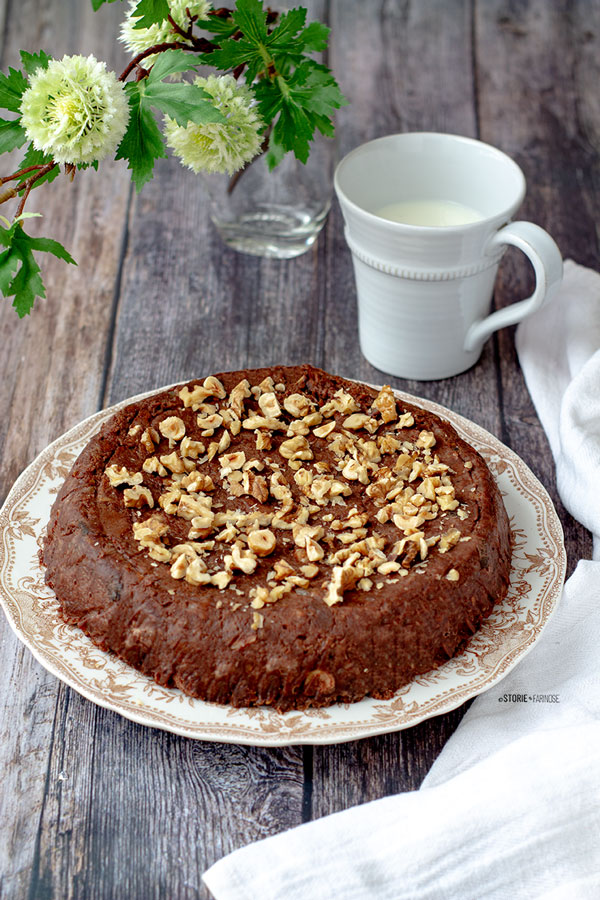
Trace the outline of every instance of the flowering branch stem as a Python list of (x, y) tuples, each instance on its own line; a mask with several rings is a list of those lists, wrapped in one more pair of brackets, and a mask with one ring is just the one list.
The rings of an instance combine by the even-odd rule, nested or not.
[(35, 175), (31, 176), (23, 183), (24, 192), (16, 212), (16, 219), (23, 213), (26, 202), (35, 182), (42, 178), (56, 167), (58, 163), (52, 162), (38, 168), (38, 170)]
[(187, 51), (198, 52), (197, 48), (179, 41), (171, 41), (157, 44), (143, 51), (133, 58), (119, 77), (117, 81), (124, 82), (132, 71), (146, 58), (151, 55), (171, 49), (179, 49)]
[(0, 184), (3, 184), (9, 181), (14, 180), (29, 172), (41, 169), (44, 166), (41, 164), (37, 164), (22, 169), (8, 176), (0, 177)]

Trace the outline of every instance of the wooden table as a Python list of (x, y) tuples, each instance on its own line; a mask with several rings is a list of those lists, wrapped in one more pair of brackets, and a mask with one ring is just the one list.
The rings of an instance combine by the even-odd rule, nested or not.
[[(44, 213), (43, 229), (64, 243), (79, 262), (77, 270), (53, 259), (43, 267), (49, 296), (22, 322), (6, 302), (1, 305), (0, 501), (23, 468), (55, 437), (97, 409), (147, 389), (229, 368), (307, 361), (346, 376), (381, 383), (383, 379), (359, 354), (352, 268), (336, 203), (317, 245), (296, 260), (280, 262), (241, 255), (224, 248), (212, 228), (198, 181), (175, 162), (164, 161), (142, 195), (134, 195), (124, 165), (102, 164), (102, 175), (80, 173), (72, 186), (62, 177), (35, 199)], [(402, 732), (338, 746), (258, 749), (193, 741), (137, 725), (80, 697), (39, 666), (0, 617), (0, 892), (1, 898), (206, 898), (200, 875), (212, 862), (237, 847), (314, 818), (399, 791), (416, 789), (464, 714), (465, 707)], [(330, 0), (324, 7), (333, 29), (330, 62), (351, 104), (338, 115), (341, 154), (369, 139), (397, 131), (438, 130), (480, 137), (512, 155), (524, 169), (530, 188), (521, 213), (551, 231), (565, 256), (597, 269), (600, 265), (597, 234), (600, 130), (600, 4), (591, 0)], [(429, 384), (392, 380), (393, 385), (441, 402), (486, 428), (519, 453), (552, 494), (564, 525), (570, 565), (590, 554), (590, 537), (563, 509), (557, 497), (551, 455), (521, 375), (510, 328), (489, 340), (479, 363), (463, 376)], [(115, 40), (123, 7), (117, 2), (94, 14), (85, 0), (1, 0), (2, 68), (19, 64), (18, 47), (61, 54), (91, 51), (120, 71), (126, 58)], [(526, 295), (532, 284), (526, 262), (514, 250), (504, 260), (494, 302), (500, 307)]]

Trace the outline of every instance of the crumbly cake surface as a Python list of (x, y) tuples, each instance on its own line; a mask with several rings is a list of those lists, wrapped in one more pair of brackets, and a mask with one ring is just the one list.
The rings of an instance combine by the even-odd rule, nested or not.
[(47, 581), (56, 593), (64, 620), (82, 628), (94, 642), (160, 682), (206, 700), (241, 706), (269, 704), (281, 710), (356, 701), (367, 695), (388, 699), (402, 684), (453, 656), (507, 591), (510, 569), (510, 529), (500, 494), (482, 458), (444, 421), (425, 410), (397, 401), (388, 387), (379, 392), (305, 365), (224, 373), (174, 388), (120, 410), (82, 452), (55, 501), (43, 554)]

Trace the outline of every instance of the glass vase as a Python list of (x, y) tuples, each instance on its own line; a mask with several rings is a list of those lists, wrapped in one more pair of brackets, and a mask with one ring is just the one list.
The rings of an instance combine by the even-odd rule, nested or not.
[(325, 138), (318, 133), (310, 146), (312, 150), (305, 165), (289, 152), (276, 168), (269, 172), (264, 155), (258, 157), (241, 172), (232, 177), (221, 175), (202, 176), (210, 199), (210, 216), (223, 241), (235, 250), (253, 255), (283, 259), (295, 257), (307, 251), (314, 243), (325, 222), (332, 200), (333, 174), (337, 160), (337, 143), (335, 138)]

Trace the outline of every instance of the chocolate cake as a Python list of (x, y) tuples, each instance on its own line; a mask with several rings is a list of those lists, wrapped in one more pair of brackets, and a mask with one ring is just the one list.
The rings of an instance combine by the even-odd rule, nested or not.
[(497, 487), (481, 456), (456, 434), (452, 426), (429, 412), (397, 400), (387, 386), (378, 391), (305, 365), (224, 373), (170, 389), (118, 411), (81, 453), (54, 503), (43, 553), (47, 581), (56, 593), (64, 621), (79, 626), (95, 643), (166, 686), (176, 686), (191, 696), (234, 706), (270, 705), (285, 710), (356, 701), (364, 697), (390, 698), (401, 685), (452, 657), (507, 592), (512, 544), (507, 516)]

